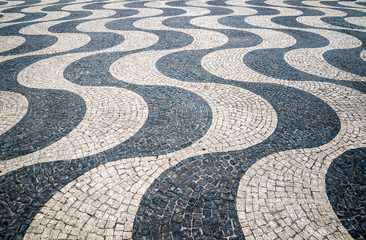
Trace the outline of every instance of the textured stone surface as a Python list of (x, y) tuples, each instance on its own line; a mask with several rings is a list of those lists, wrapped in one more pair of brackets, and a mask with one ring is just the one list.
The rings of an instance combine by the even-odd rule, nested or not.
[(365, 185), (366, 109), (366, 4), (361, 1), (196, 0), (188, 1), (137, 1), (31, 0), (31, 1), (0, 1), (0, 239), (277, 239), (366, 239), (366, 189)]

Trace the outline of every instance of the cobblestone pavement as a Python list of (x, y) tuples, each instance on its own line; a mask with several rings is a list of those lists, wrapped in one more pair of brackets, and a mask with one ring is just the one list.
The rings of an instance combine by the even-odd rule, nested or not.
[(161, 1), (111, 0), (0, 0), (0, 239), (315, 239), (366, 239), (366, 3), (361, 0), (346, 1), (324, 0), (165, 0)]

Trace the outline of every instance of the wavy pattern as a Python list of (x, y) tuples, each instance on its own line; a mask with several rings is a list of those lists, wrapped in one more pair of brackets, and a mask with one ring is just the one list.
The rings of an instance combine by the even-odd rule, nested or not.
[[(240, 182), (239, 190), (241, 194), (238, 198), (237, 205), (241, 225), (246, 236), (256, 237), (260, 234), (273, 239), (278, 238), (291, 238), (301, 233), (303, 238), (309, 238), (317, 236), (321, 238), (332, 237), (339, 239), (346, 239), (351, 238), (347, 231), (339, 226), (343, 225), (335, 215), (332, 208), (336, 207), (334, 199), (343, 199), (342, 195), (336, 192), (342, 189), (334, 186), (325, 186), (325, 178), (328, 184), (333, 182), (330, 176), (334, 168), (332, 161), (345, 151), (360, 146), (363, 137), (358, 135), (359, 131), (365, 128), (365, 117), (362, 110), (357, 106), (364, 106), (365, 99), (363, 94), (346, 88), (340, 88), (330, 84), (322, 86), (311, 83), (307, 83), (297, 86), (318, 96), (329, 103), (337, 112), (342, 125), (340, 133), (330, 142), (318, 148), (313, 148), (287, 151), (271, 155), (260, 160), (254, 164)], [(361, 196), (359, 200), (354, 201), (360, 208), (364, 207), (361, 193), (355, 197)], [(349, 94), (353, 96), (356, 105), (349, 104), (348, 98)], [(347, 230), (355, 237), (355, 232), (348, 225)], [(328, 199), (327, 192), (331, 189), (333, 195)], [(348, 175), (361, 178), (363, 174), (360, 172), (356, 175)], [(337, 207), (342, 209), (347, 206), (340, 203)], [(356, 217), (360, 211), (348, 215)], [(358, 227), (358, 234), (362, 234), (362, 227)], [(285, 230), (280, 232), (275, 230), (280, 228)], [(353, 115), (352, 119), (346, 116)]]
[[(166, 155), (161, 155), (157, 158), (155, 157), (124, 159), (98, 167), (97, 171), (108, 177), (102, 179), (106, 183), (112, 179), (116, 184), (99, 191), (94, 191), (93, 187), (81, 189), (82, 184), (76, 184), (80, 182), (84, 183), (90, 182), (92, 186), (99, 183), (100, 178), (93, 174), (93, 170), (83, 175), (65, 187), (62, 191), (66, 191), (73, 195), (77, 192), (81, 194), (86, 191), (92, 193), (86, 198), (93, 202), (103, 196), (102, 208), (109, 208), (109, 204), (113, 204), (113, 210), (108, 211), (105, 219), (119, 216), (114, 220), (110, 220), (114, 223), (107, 226), (97, 226), (101, 232), (104, 228), (113, 232), (113, 237), (132, 238), (132, 224), (137, 211), (137, 207), (144, 193), (158, 176), (165, 170), (188, 157), (199, 154), (238, 149), (254, 145), (262, 140), (251, 137), (262, 135), (264, 139), (273, 132), (276, 125), (272, 118), (276, 116), (269, 104), (254, 94), (239, 88), (229, 87), (224, 85), (208, 84), (201, 85), (195, 84), (190, 89), (194, 90), (205, 97), (213, 111), (213, 122), (206, 135), (189, 147)], [(45, 219), (51, 219), (64, 226), (65, 222), (74, 222), (79, 224), (72, 226), (72, 231), (80, 235), (87, 236), (88, 228), (95, 227), (94, 223), (95, 219), (86, 208), (78, 209), (82, 201), (68, 201), (64, 204), (59, 204), (60, 208), (66, 204), (69, 208), (75, 208), (78, 213), (56, 217), (48, 210), (60, 201), (56, 194), (35, 218), (30, 227), (27, 237), (31, 238), (36, 236), (47, 237), (46, 233), (52, 231), (51, 227), (44, 224)], [(223, 100), (223, 96), (212, 95), (223, 91), (233, 93), (239, 96), (243, 96), (239, 103), (235, 102), (226, 97), (227, 101), (218, 101), (217, 96)], [(233, 132), (230, 123), (235, 121), (242, 129)], [(104, 213), (98, 209), (93, 207), (92, 212), (99, 216)], [(258, 126), (257, 128), (251, 129), (243, 126)], [(112, 230), (117, 223), (119, 231)], [(119, 196), (124, 196), (123, 201), (118, 201)], [(66, 228), (60, 234), (67, 235)], [(140, 166), (137, 170), (134, 166)], [(118, 170), (118, 176), (114, 172)]]
[(231, 239), (347, 238), (366, 239), (364, 169), (366, 133), (365, 30), (366, 7), (362, 1), (288, 1), (265, 0), (241, 1), (237, 0), (191, 1), (90, 1), (60, 0), (51, 1), (31, 0), (0, 2), (0, 113), (0, 239), (72, 239), (113, 238), (132, 239)]

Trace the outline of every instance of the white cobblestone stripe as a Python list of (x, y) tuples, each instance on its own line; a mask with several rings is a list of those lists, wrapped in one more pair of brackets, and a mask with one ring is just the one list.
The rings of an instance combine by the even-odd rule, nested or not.
[(28, 109), (28, 101), (23, 95), (16, 93), (5, 91), (0, 91), (0, 135), (7, 131), (15, 125), (23, 118), (26, 113)]
[(361, 59), (366, 62), (366, 50), (363, 50), (360, 54)]
[(21, 13), (7, 13), (5, 14), (4, 15), (1, 20), (1, 23), (6, 22), (8, 22), (22, 18), (25, 15)]
[(25, 3), (25, 1), (7, 1), (9, 2), (5, 2), (7, 3), (3, 5), (1, 6), (0, 7), (1, 8), (7, 8), (21, 4)]
[[(172, 3), (168, 1), (159, 1), (157, 2), (148, 2), (145, 4), (143, 5), (149, 8), (155, 8), (157, 9), (162, 8), (166, 8), (177, 9), (185, 11), (186, 12), (179, 16), (200, 16), (205, 15), (210, 13), (209, 9), (197, 7), (196, 6), (188, 7), (176, 7), (167, 5), (166, 3)], [(148, 26), (147, 24), (146, 28)]]
[(339, 4), (347, 7), (354, 8), (357, 10), (362, 10), (360, 9), (366, 10), (366, 7), (359, 4), (357, 4), (361, 2), (354, 2), (344, 1), (340, 1)]
[(354, 37), (347, 34), (343, 34), (339, 32), (326, 30), (319, 30), (313, 29), (312, 32), (320, 35), (328, 39), (330, 43), (328, 46), (317, 48), (302, 48), (287, 52), (284, 56), (284, 58), (288, 64), (297, 69), (304, 72), (322, 77), (327, 78), (338, 80), (361, 81), (365, 81), (366, 79), (364, 76), (357, 75), (349, 72), (343, 71), (330, 64), (323, 58), (323, 54), (328, 50), (341, 49), (349, 49), (358, 47), (362, 45), (362, 42), (358, 39)]
[[(64, 7), (62, 7), (62, 10), (67, 11), (88, 11), (92, 13), (92, 14), (86, 17), (86, 19), (92, 19), (105, 18), (113, 16), (116, 13), (112, 10), (106, 9), (102, 10), (98, 9), (84, 9), (83, 7), (85, 6), (85, 2), (81, 2), (81, 3), (70, 4)], [(82, 17), (81, 19), (83, 19)]]
[[(5, 56), (0, 59), (1, 62), (19, 57), (34, 55), (52, 54), (70, 51), (81, 47), (85, 45), (90, 41), (90, 37), (86, 34), (70, 33), (55, 33), (48, 31), (49, 28), (57, 24), (63, 22), (44, 22), (30, 25), (21, 29), (18, 33), (31, 36), (38, 35), (44, 35), (53, 36), (57, 38), (57, 42), (51, 46), (38, 50), (26, 53), (17, 53)], [(12, 47), (12, 49), (21, 45), (20, 43), (19, 45)]]
[[(308, 1), (304, 2), (305, 7), (306, 6), (310, 6), (313, 7), (320, 8), (321, 11), (325, 11), (333, 6), (334, 7), (340, 9), (347, 9), (347, 1), (342, 1), (332, 2), (320, 1), (316, 1), (310, 0), (312, 1)], [(356, 4), (361, 2), (362, 1), (358, 1), (355, 5), (359, 9), (365, 8), (360, 5)], [(330, 2), (331, 4), (331, 5), (329, 4)]]
[[(260, 28), (279, 29), (289, 29), (292, 27), (289, 27), (277, 24), (272, 21), (272, 19), (277, 15), (267, 15), (261, 16), (263, 15), (259, 15), (257, 16), (252, 16), (246, 17), (244, 21), (249, 24)], [(281, 16), (299, 16), (303, 13), (299, 10), (289, 8), (275, 7), (271, 7), (271, 9), (279, 11)]]
[[(48, 29), (56, 24), (63, 23), (62, 21), (52, 21), (48, 22), (42, 22), (37, 24), (33, 24), (23, 28), (19, 32), (20, 34), (29, 35), (49, 35), (53, 36), (57, 38), (57, 42), (49, 47), (41, 49), (37, 51), (31, 52), (27, 54), (22, 54), (21, 56), (30, 55), (52, 54), (57, 53), (66, 52), (75, 49), (79, 48), (85, 45), (90, 41), (90, 37), (86, 34), (70, 33), (54, 33), (49, 31)], [(19, 56), (15, 55), (16, 56), (10, 56), (14, 58)], [(9, 59), (8, 57), (3, 60)]]
[(361, 27), (366, 27), (366, 17), (348, 17), (344, 19), (346, 20), (344, 21), (346, 21), (352, 24), (357, 25)]
[(245, 29), (245, 31), (255, 34), (262, 38), (262, 42), (258, 45), (252, 47), (235, 49), (228, 49), (216, 51), (206, 55), (202, 58), (201, 63), (202, 67), (209, 72), (217, 76), (227, 79), (249, 82), (275, 82), (273, 78), (265, 76), (249, 68), (243, 61), (244, 56), (251, 51), (259, 49), (274, 48), (283, 48), (293, 46), (297, 41), (291, 36), (287, 34), (271, 30), (253, 29)]
[[(108, 32), (118, 34), (124, 36), (124, 41), (120, 44), (116, 46), (104, 50), (93, 52), (95, 53), (114, 52), (125, 51), (129, 51), (141, 49), (148, 47), (159, 41), (158, 36), (152, 33), (139, 31), (126, 31), (110, 30), (104, 26), (112, 20), (108, 19), (100, 19), (96, 20), (92, 20), (78, 25), (77, 29), (84, 32), (104, 32), (102, 33)], [(162, 13), (159, 11), (143, 11), (139, 13), (140, 17), (145, 16), (156, 15)], [(135, 17), (139, 15), (134, 15)]]
[[(45, 11), (41, 10), (47, 6), (41, 5), (36, 6), (32, 6), (22, 9), (22, 12), (27, 13), (43, 13), (47, 14), (43, 17), (36, 20), (39, 21), (48, 21), (57, 20), (63, 18), (64, 18), (70, 15), (70, 13), (65, 11), (64, 12), (58, 11), (59, 12)], [(32, 20), (29, 21), (30, 22), (32, 22)], [(28, 22), (28, 21), (24, 21), (24, 22)]]
[[(265, 76), (255, 71), (246, 65), (243, 61), (246, 54), (254, 50), (263, 49), (278, 49), (290, 47), (296, 44), (296, 40), (291, 36), (287, 34), (267, 29), (243, 29), (247, 32), (254, 33), (262, 38), (261, 44), (252, 47), (236, 49), (228, 49), (216, 51), (208, 54), (201, 59), (201, 64), (204, 69), (215, 75), (226, 79), (230, 79), (238, 81), (269, 82), (273, 82), (282, 83), (288, 80), (277, 80), (276, 78)], [(303, 72), (325, 78), (336, 80), (359, 81), (364, 81), (366, 77), (344, 71), (330, 64), (323, 58), (323, 54), (329, 50), (340, 49), (350, 49), (360, 47), (362, 43), (359, 39), (350, 35), (328, 30), (320, 30), (314, 29), (310, 32), (323, 36), (331, 42), (326, 47), (308, 48), (298, 48), (285, 53), (284, 58), (289, 65)], [(198, 26), (205, 27), (217, 26), (215, 18), (212, 18), (205, 22), (201, 22), (195, 18), (191, 23)], [(214, 21), (211, 23), (208, 21)]]
[[(89, 32), (108, 32), (122, 35), (124, 39), (123, 43), (114, 47), (108, 49), (109, 52), (134, 50), (137, 49), (147, 47), (153, 44), (158, 40), (155, 35), (147, 32), (131, 31), (117, 31), (108, 29), (104, 25), (114, 20), (110, 19), (98, 19), (93, 21), (93, 19), (101, 17), (98, 16), (94, 17), (87, 17), (88, 21), (83, 22), (77, 26), (77, 30), (81, 30), (81, 33), (57, 33), (49, 31), (50, 28), (55, 25), (65, 23), (65, 21), (47, 21), (30, 25), (20, 29), (19, 33), (26, 35), (47, 35), (57, 37), (57, 42), (49, 47), (27, 53), (4, 56), (0, 59), (0, 61), (4, 61), (22, 56), (39, 55), (45, 54), (66, 53), (72, 50), (80, 48), (90, 42), (90, 37), (86, 34)], [(20, 46), (24, 41), (22, 37), (14, 36), (10, 38), (8, 37), (3, 37), (5, 42), (1, 42), (0, 50), (3, 52)], [(145, 17), (157, 15), (162, 13), (162, 11), (157, 9), (143, 9), (139, 13), (133, 17)], [(113, 9), (126, 9), (123, 5), (119, 6), (112, 3), (105, 6), (112, 8)], [(101, 50), (104, 52), (107, 50)]]
[[(344, 29), (344, 28), (337, 26), (332, 25), (321, 20), (324, 16), (301, 16), (303, 17), (298, 17), (296, 20), (301, 23), (315, 28), (319, 28), (336, 29)], [(327, 8), (322, 9), (320, 10), (326, 14), (326, 16), (334, 16), (343, 17), (347, 15), (346, 13), (339, 10)], [(319, 3), (314, 3), (317, 4)]]
[(12, 49), (17, 47), (21, 45), (25, 42), (25, 39), (23, 37), (17, 36), (0, 36), (0, 52), (4, 52)]

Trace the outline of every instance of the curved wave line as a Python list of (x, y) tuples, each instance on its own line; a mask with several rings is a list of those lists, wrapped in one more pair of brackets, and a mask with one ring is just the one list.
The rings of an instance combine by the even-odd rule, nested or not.
[[(329, 104), (337, 113), (341, 122), (341, 129), (338, 135), (331, 141), (321, 147), (286, 151), (273, 154), (258, 161), (249, 169), (240, 182), (237, 205), (241, 226), (246, 236), (256, 236), (258, 231), (272, 239), (280, 236), (276, 234), (280, 229), (293, 234), (303, 232), (303, 237), (308, 238), (312, 236), (332, 236), (338, 238), (351, 238), (333, 211), (326, 193), (325, 176), (332, 161), (347, 150), (359, 147), (364, 147), (366, 138), (361, 133), (366, 127), (366, 120), (363, 113), (365, 104), (364, 94), (348, 88), (328, 83), (307, 82), (309, 83), (291, 84), (295, 87), (302, 89), (313, 94)], [(353, 96), (352, 100), (347, 96)], [(311, 222), (311, 227), (307, 224)]]
[(329, 50), (340, 49), (349, 49), (358, 47), (362, 45), (362, 42), (358, 39), (350, 35), (334, 31), (324, 30), (312, 30), (312, 32), (322, 36), (328, 39), (330, 43), (326, 47), (310, 48), (300, 48), (293, 50), (289, 51), (285, 53), (284, 58), (288, 64), (297, 69), (303, 72), (326, 78), (338, 80), (359, 81), (365, 81), (366, 77), (344, 71), (330, 64), (323, 58), (323, 54)]
[[(254, 145), (266, 138), (273, 132), (276, 126), (276, 115), (270, 104), (255, 94), (240, 88), (217, 84), (197, 84), (184, 85), (184, 88), (199, 94), (209, 103), (213, 113), (212, 124), (206, 134), (191, 146), (169, 154), (155, 157), (124, 159), (101, 166), (81, 176), (75, 181), (68, 184), (62, 191), (62, 195), (70, 191), (73, 197), (85, 190), (79, 189), (79, 184), (91, 181), (91, 186), (87, 191), (96, 193), (86, 197), (90, 199), (96, 199), (100, 193), (106, 200), (102, 205), (113, 203), (114, 209), (108, 215), (120, 216), (113, 221), (122, 232), (115, 232), (113, 237), (120, 237), (120, 233), (125, 238), (132, 238), (132, 223), (143, 195), (156, 178), (164, 171), (178, 163), (184, 159), (201, 154), (239, 149)], [(59, 198), (60, 194), (56, 194), (53, 199), (49, 201), (41, 212), (35, 218), (26, 236), (39, 236), (38, 233), (47, 232), (48, 225), (42, 225), (42, 231), (39, 227), (39, 222), (50, 217), (47, 211)], [(76, 233), (91, 227), (93, 217), (84, 212), (77, 210), (82, 217), (69, 217), (67, 222), (76, 222), (83, 221), (81, 225), (76, 225), (73, 229)], [(114, 185), (109, 188), (104, 189), (103, 192), (93, 190), (93, 186), (98, 183), (96, 172), (113, 178)], [(64, 204), (72, 208), (79, 205), (79, 201), (69, 201)], [(117, 201), (114, 196), (120, 196), (124, 196), (123, 201)], [(56, 220), (61, 224), (67, 220), (62, 217)], [(113, 177), (115, 169), (119, 172), (118, 177)], [(223, 92), (231, 93), (224, 96), (219, 94)], [(100, 210), (95, 210), (95, 214), (101, 214)], [(233, 102), (232, 95), (238, 97)], [(139, 169), (133, 168), (135, 166), (143, 166)], [(113, 194), (108, 193), (112, 188)], [(110, 178), (106, 177), (105, 182)]]

